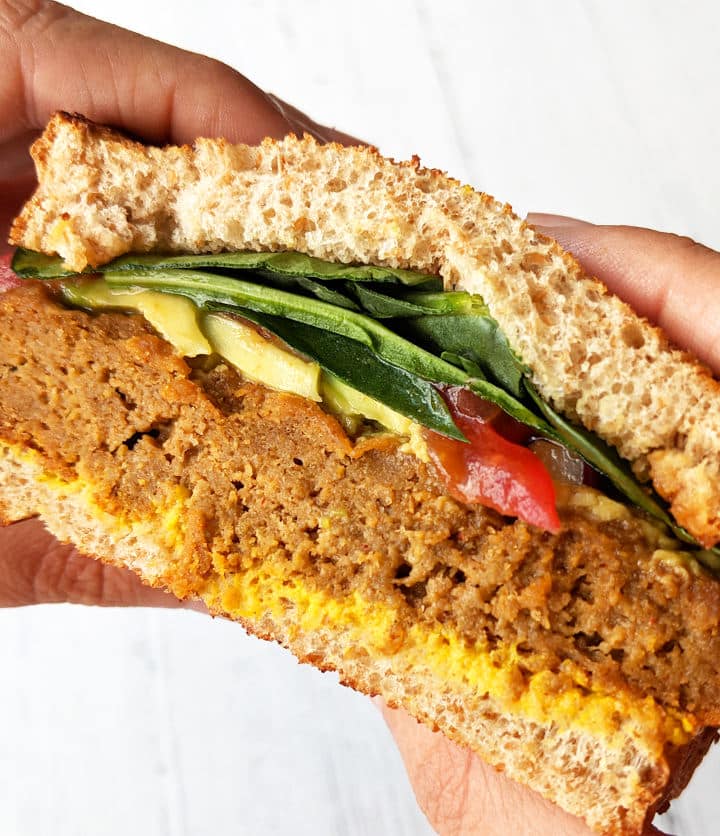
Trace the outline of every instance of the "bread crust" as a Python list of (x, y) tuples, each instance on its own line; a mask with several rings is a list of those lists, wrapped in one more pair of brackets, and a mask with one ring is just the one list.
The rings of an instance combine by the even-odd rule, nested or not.
[(417, 158), (400, 164), (383, 158), (373, 148), (318, 144), (310, 136), (265, 141), (258, 148), (199, 138), (193, 146), (149, 148), (76, 115), (56, 114), (33, 148), (40, 186), (14, 223), (10, 239), (13, 244), (62, 256), (72, 270), (98, 266), (128, 251), (213, 252), (224, 250), (295, 250), (333, 260), (405, 267), (441, 275), (446, 285), (480, 293), (516, 351), (531, 368), (538, 389), (557, 409), (585, 425), (618, 449), (670, 504), (672, 515), (706, 547), (720, 541), (720, 386), (707, 369), (669, 343), (665, 336), (584, 272), (574, 258), (514, 215), (509, 207), (437, 171), (422, 168)]

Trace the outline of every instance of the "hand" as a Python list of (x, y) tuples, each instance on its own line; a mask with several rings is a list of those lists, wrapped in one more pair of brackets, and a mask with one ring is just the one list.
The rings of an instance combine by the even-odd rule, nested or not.
[[(292, 107), (258, 89), (251, 82), (224, 65), (111, 26), (54, 3), (0, 0), (0, 54), (7, 70), (0, 77), (0, 104), (4, 117), (0, 130), (0, 234), (4, 231), (35, 183), (26, 149), (55, 109), (78, 111), (99, 122), (112, 124), (152, 142), (188, 142), (198, 135), (225, 136), (234, 141), (256, 142), (263, 137), (308, 132), (323, 140), (347, 141), (352, 138), (318, 125)], [(421, 805), (440, 833), (499, 833), (518, 832), (580, 834), (587, 832), (582, 824), (523, 788), (512, 783), (473, 756), (399, 712), (387, 713)], [(167, 594), (143, 587), (131, 573), (102, 565), (81, 556), (70, 546), (61, 546), (33, 520), (0, 529), (0, 606), (59, 601), (117, 605), (181, 605)], [(643, 261), (642, 240), (657, 233), (609, 228), (564, 227), (565, 242), (572, 250), (574, 233), (590, 268), (633, 302), (633, 293), (642, 295), (655, 261)], [(683, 304), (701, 299), (705, 316), (699, 321), (710, 328), (705, 294), (682, 289), (670, 273), (662, 272), (654, 309), (676, 340), (682, 342)], [(706, 289), (717, 254), (695, 249), (682, 241), (661, 236), (653, 242), (667, 248), (680, 267), (696, 269), (699, 284)], [(695, 328), (692, 347), (711, 363), (720, 360)], [(632, 264), (630, 273), (616, 268)]]
[[(601, 279), (613, 292), (630, 303), (636, 311), (661, 326), (677, 345), (691, 351), (720, 374), (720, 254), (687, 239), (654, 231), (620, 226), (598, 226), (568, 218), (546, 215), (530, 215), (527, 220), (545, 234), (556, 239), (579, 259), (588, 273)], [(590, 832), (580, 820), (563, 812), (534, 793), (507, 779), (471, 753), (416, 722), (406, 713), (380, 705), (402, 755), (419, 804), (441, 836), (495, 836), (512, 833), (554, 836), (590, 836)], [(658, 834), (650, 825), (645, 834)]]
[[(37, 0), (0, 0), (0, 53), (3, 69), (0, 78), (0, 217), (0, 255), (10, 249), (6, 243), (9, 224), (34, 187), (34, 172), (27, 148), (56, 109), (79, 112), (96, 121), (110, 124), (154, 143), (186, 143), (198, 136), (224, 136), (235, 142), (255, 143), (265, 137), (307, 132), (324, 141), (353, 141), (348, 136), (317, 124), (296, 109), (259, 89), (236, 71), (216, 61), (166, 45), (88, 17), (59, 4)], [(59, 545), (35, 520), (0, 528), (0, 606), (66, 601), (90, 604), (180, 606), (171, 595), (143, 587), (131, 572), (104, 566), (79, 555), (73, 548)]]

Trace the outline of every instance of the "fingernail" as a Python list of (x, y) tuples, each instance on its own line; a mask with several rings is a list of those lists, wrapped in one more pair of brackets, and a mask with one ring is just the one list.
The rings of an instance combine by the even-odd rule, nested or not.
[(267, 98), (275, 108), (287, 122), (291, 130), (301, 139), (305, 133), (310, 134), (323, 143), (327, 143), (331, 141), (324, 133), (324, 127), (316, 123), (303, 113), (271, 92), (264, 92)]
[(593, 225), (592, 223), (571, 217), (546, 213), (529, 213), (526, 218), (526, 222), (541, 232), (548, 232), (564, 230), (568, 232), (570, 228), (574, 228)]
[(290, 131), (301, 137), (304, 131), (302, 127), (292, 113), (292, 108), (281, 99), (272, 93), (263, 91), (267, 100), (275, 109), (286, 122)]
[(289, 120), (286, 111), (285, 103), (281, 99), (271, 92), (262, 90), (262, 92), (266, 99), (280, 114), (280, 115)]

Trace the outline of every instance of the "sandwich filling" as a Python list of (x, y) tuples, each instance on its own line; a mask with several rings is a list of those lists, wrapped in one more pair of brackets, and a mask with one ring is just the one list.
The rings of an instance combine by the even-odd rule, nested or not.
[[(684, 742), (701, 726), (717, 720), (717, 673), (710, 662), (720, 650), (717, 626), (720, 595), (714, 578), (674, 549), (678, 544), (625, 506), (581, 486), (558, 490), (559, 533), (553, 535), (523, 523), (511, 524), (493, 509), (449, 497), (433, 466), (404, 450), (402, 438), (385, 433), (350, 439), (339, 421), (312, 399), (275, 391), (247, 380), (225, 361), (189, 365), (139, 315), (85, 314), (48, 303), (44, 289), (33, 283), (1, 298), (0, 311), (4, 323), (0, 395), (0, 435), (4, 457), (37, 474), (48, 495), (78, 503), (116, 537), (151, 537), (162, 544), (171, 560), (141, 567), (145, 578), (170, 586), (179, 596), (200, 596), (215, 610), (253, 623), (264, 616), (287, 617), (298, 630), (333, 626), (352, 634), (354, 651), (384, 658), (399, 654), (431, 666), (440, 677), (456, 678), (531, 719), (622, 735), (650, 726), (655, 747)], [(41, 306), (46, 327), (40, 335), (34, 325)], [(83, 429), (76, 434), (66, 431), (76, 421)]]
[(412, 439), (412, 450), (433, 461), (450, 492), (463, 501), (478, 502), (551, 532), (559, 531), (553, 482), (604, 485), (670, 528), (675, 537), (693, 546), (697, 558), (715, 569), (720, 557), (714, 550), (703, 550), (669, 515), (662, 501), (638, 483), (627, 464), (594, 435), (567, 422), (540, 398), (531, 381), (531, 372), (512, 351), (480, 297), (464, 292), (443, 292), (440, 280), (425, 274), (390, 268), (336, 264), (297, 253), (241, 252), (194, 256), (125, 256), (104, 267), (102, 279), (67, 272), (59, 259), (20, 249), (13, 258), (13, 268), (20, 276), (53, 280), (62, 302), (93, 310), (114, 308), (142, 312), (183, 356), (219, 354), (253, 380), (318, 401), (342, 419), (345, 429), (355, 435), (369, 423)]
[(604, 832), (638, 833), (656, 806), (679, 791), (720, 725), (720, 588), (713, 574), (720, 539), (718, 382), (582, 270), (572, 258), (498, 202), (414, 161), (395, 164), (368, 147), (347, 148), (292, 136), (253, 147), (200, 138), (192, 146), (149, 148), (76, 116), (56, 114), (32, 149), (40, 185), (10, 231), (20, 287), (0, 296), (0, 523), (38, 514), (57, 537), (183, 597), (195, 597), (320, 668), (337, 670), (343, 682), (402, 706)]

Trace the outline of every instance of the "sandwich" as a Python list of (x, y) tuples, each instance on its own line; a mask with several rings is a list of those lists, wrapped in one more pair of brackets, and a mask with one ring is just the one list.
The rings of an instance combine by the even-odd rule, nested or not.
[(368, 147), (347, 148), (292, 136), (251, 147), (206, 138), (184, 147), (151, 148), (76, 115), (58, 113), (32, 148), (40, 184), (11, 227), (13, 286), (0, 295), (0, 522), (40, 516), (54, 536), (107, 563), (132, 569), (146, 583), (204, 604), (363, 692), (381, 695), (587, 822), (598, 833), (635, 834), (685, 786), (720, 726), (720, 410), (720, 388), (711, 373), (584, 272), (573, 258), (492, 198), (413, 161), (395, 164)]

